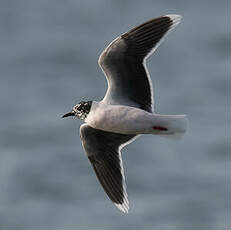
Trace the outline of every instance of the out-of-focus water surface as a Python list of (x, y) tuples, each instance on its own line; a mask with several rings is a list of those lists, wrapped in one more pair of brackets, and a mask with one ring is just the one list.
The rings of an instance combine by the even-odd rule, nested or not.
[[(111, 0), (78, 0), (54, 1), (16, 0), (8, 1), (0, 0), (0, 120), (0, 230), (37, 230), (114, 229), (223, 230), (229, 230), (231, 225), (231, 138), (230, 134), (231, 122), (231, 13), (231, 1), (217, 1), (213, 0), (201, 1), (159, 0), (155, 1)], [(61, 116), (82, 99), (102, 99), (106, 89), (106, 81), (97, 63), (98, 55), (110, 41), (120, 34), (148, 19), (170, 13), (183, 14), (183, 21), (168, 37), (147, 63), (154, 83), (156, 111), (160, 113), (173, 114), (187, 113), (190, 121), (188, 132), (182, 141), (176, 142), (153, 136), (143, 136), (124, 150), (123, 155), (130, 205), (130, 215), (121, 214), (107, 198), (97, 180), (81, 146), (78, 131), (81, 121), (72, 119), (62, 120)]]

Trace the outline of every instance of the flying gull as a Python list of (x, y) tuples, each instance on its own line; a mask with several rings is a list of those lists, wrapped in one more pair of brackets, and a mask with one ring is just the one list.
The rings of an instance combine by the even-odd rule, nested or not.
[(148, 21), (123, 34), (111, 42), (107, 48), (101, 54), (98, 61), (107, 79), (108, 87), (106, 94), (102, 101), (82, 101), (73, 107), (72, 111), (62, 117), (74, 116), (80, 118), (85, 122), (80, 128), (80, 136), (84, 150), (93, 167), (98, 179), (111, 201), (122, 211), (127, 213), (129, 209), (129, 203), (126, 189), (124, 172), (121, 155), (121, 149), (126, 145), (132, 142), (140, 134), (151, 134), (169, 137), (183, 134), (186, 130), (187, 124), (187, 119), (185, 115), (164, 115), (156, 114), (153, 110), (153, 93), (151, 80), (146, 65), (146, 60), (157, 48), (163, 40), (163, 38), (181, 21), (181, 16), (172, 14), (159, 17)]

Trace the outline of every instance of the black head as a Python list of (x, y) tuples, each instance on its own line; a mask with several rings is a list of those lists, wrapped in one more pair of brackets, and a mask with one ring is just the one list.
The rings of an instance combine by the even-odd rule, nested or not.
[(62, 118), (68, 117), (71, 116), (75, 116), (82, 120), (84, 120), (87, 116), (89, 113), (91, 109), (92, 103), (92, 101), (81, 101), (81, 102), (74, 106), (71, 112), (68, 113), (62, 116)]

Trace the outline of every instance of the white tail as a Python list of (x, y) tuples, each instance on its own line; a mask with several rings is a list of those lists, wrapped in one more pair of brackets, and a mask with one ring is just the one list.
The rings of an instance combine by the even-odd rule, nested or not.
[(155, 117), (152, 128), (152, 134), (160, 135), (166, 137), (173, 139), (180, 139), (183, 135), (187, 129), (187, 125), (188, 121), (186, 115), (165, 115), (153, 114)]

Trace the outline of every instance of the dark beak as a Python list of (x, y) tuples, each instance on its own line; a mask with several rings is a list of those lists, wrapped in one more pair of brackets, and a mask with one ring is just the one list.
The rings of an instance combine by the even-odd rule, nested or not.
[(66, 114), (61, 117), (63, 118), (71, 116), (75, 116), (75, 113), (74, 112), (70, 112)]

